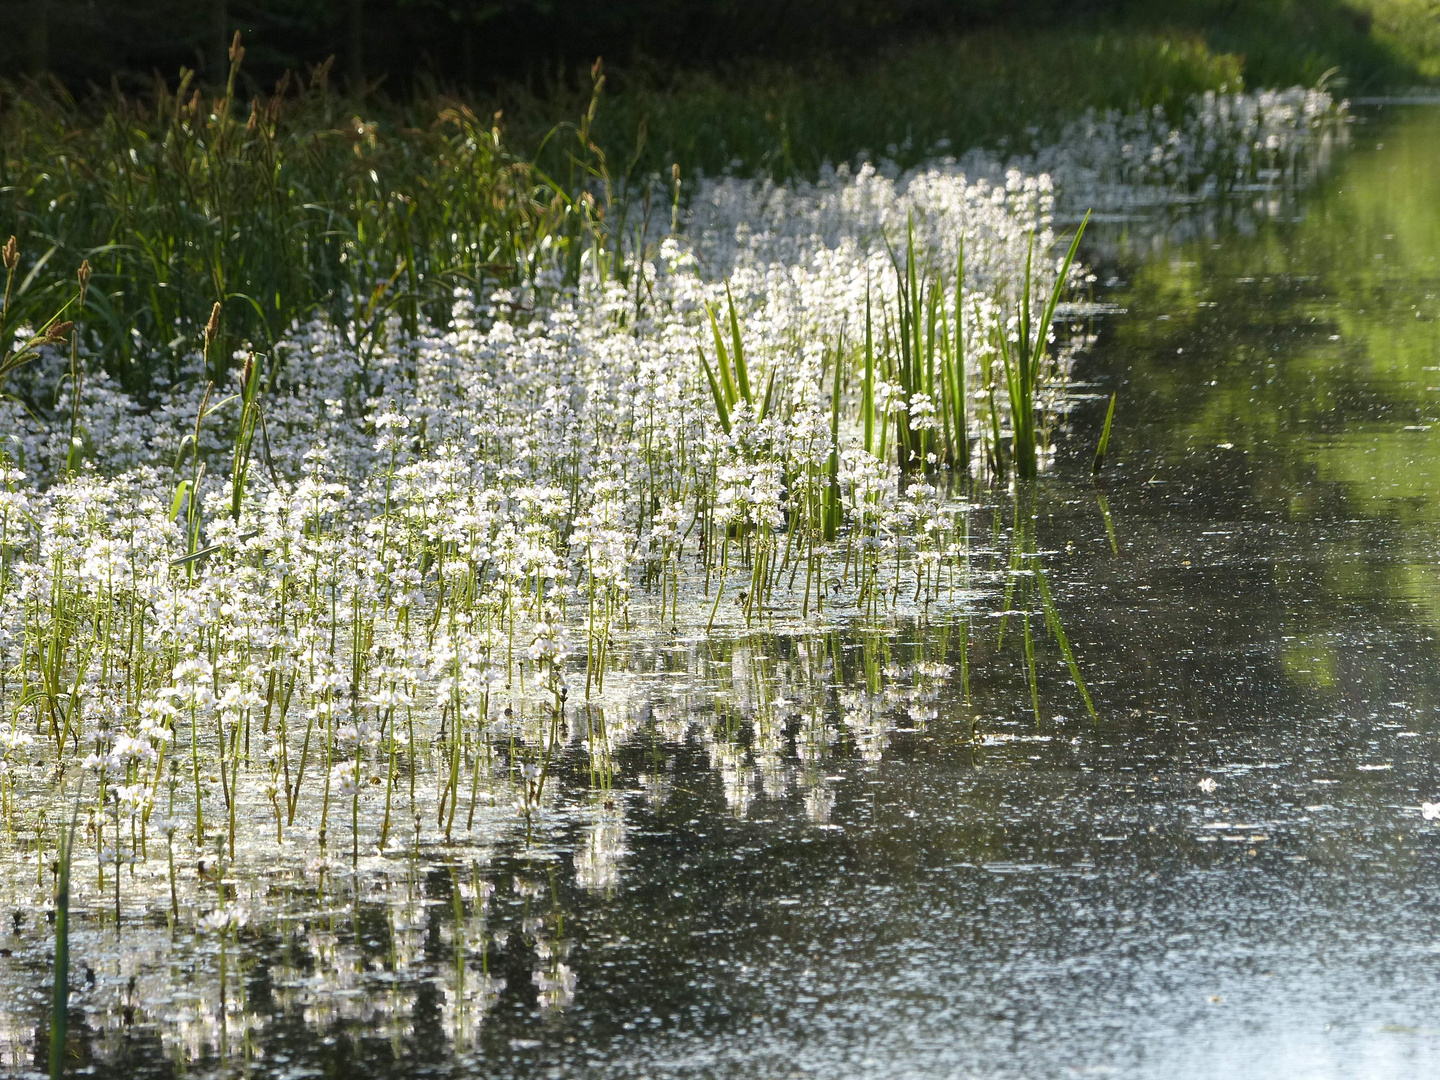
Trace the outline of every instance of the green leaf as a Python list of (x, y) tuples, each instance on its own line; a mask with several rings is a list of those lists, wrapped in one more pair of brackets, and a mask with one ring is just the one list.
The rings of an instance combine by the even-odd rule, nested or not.
[(177, 520), (189, 489), (190, 481), (186, 479), (180, 481), (176, 486), (169, 513), (168, 519), (172, 522)]
[(169, 565), (173, 567), (180, 567), (189, 565), (197, 562), (217, 551), (221, 550), (224, 545), (211, 545), (187, 555), (170, 561)]
[(769, 411), (772, 401), (772, 396), (774, 387), (775, 371), (773, 366), (768, 376), (765, 392), (760, 410), (758, 416), (758, 420), (763, 422)]
[(749, 405), (754, 406), (749, 384), (747, 368), (738, 322), (738, 317), (728, 281), (725, 286), (726, 290), (729, 322), (731, 333), (734, 365), (740, 397)]
[(738, 402), (739, 396), (732, 374), (728, 351), (725, 345), (713, 307), (707, 301), (706, 308), (708, 313), (717, 354), (717, 363), (720, 386), (723, 390), (727, 406), (732, 406)]
[(725, 434), (729, 435), (731, 430), (729, 415), (724, 395), (702, 351), (697, 348), (697, 352), (704, 372), (708, 381), (717, 410), (718, 417), (722, 428)]
[(1092, 466), (1092, 472), (1097, 474), (1101, 471), (1107, 455), (1117, 397), (1116, 393), (1112, 393), (1103, 427)]

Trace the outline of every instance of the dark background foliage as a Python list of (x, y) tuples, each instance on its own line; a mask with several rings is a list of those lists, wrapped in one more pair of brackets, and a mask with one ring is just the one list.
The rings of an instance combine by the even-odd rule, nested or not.
[(666, 65), (693, 67), (754, 58), (788, 60), (819, 53), (865, 53), (912, 36), (1001, 24), (1024, 28), (1099, 16), (1127, 6), (1128, 0), (0, 0), (0, 74), (11, 77), (50, 71), (70, 86), (145, 81), (156, 71), (172, 78), (183, 63), (213, 82), (224, 78), (224, 46), (235, 29), (245, 34), (248, 76), (262, 82), (335, 55), (338, 70), (350, 79), (385, 80), (392, 93), (425, 76), (441, 84), (483, 88), (501, 81), (545, 82), (569, 76), (598, 56), (622, 65), (642, 57)]

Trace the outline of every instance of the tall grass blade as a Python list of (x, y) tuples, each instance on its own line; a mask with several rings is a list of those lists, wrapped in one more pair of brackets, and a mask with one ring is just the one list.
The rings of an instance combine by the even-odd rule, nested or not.
[(747, 366), (739, 327), (737, 311), (728, 281), (725, 285), (728, 311), (728, 320), (731, 337), (736, 386), (740, 398), (748, 404), (753, 404), (749, 382)]
[(251, 453), (260, 407), (257, 400), (260, 384), (260, 367), (253, 352), (247, 360), (242, 371), (240, 399), (241, 403), (240, 416), (233, 448), (232, 465), (231, 501), (232, 519), (239, 522), (242, 500), (249, 473)]
[(827, 462), (824, 492), (822, 530), (825, 541), (833, 541), (838, 533), (842, 513), (839, 478), (839, 435), (842, 389), (842, 373), (844, 361), (843, 334), (841, 342), (836, 350), (833, 377), (831, 407), (831, 444)]
[(722, 335), (718, 319), (712, 306), (707, 303), (706, 307), (710, 322), (716, 353), (716, 366), (718, 370), (718, 383), (724, 394), (727, 408), (732, 407), (741, 399), (737, 383), (733, 371), (730, 354)]
[(867, 280), (865, 316), (864, 368), (862, 384), (862, 401), (861, 406), (864, 450), (874, 455), (875, 398), (875, 361), (871, 291)]
[(1036, 401), (1046, 348), (1048, 333), (1090, 216), (1088, 211), (1076, 231), (1038, 321), (1033, 318), (1033, 233), (1027, 253), (1018, 314), (1019, 328), (1018, 339), (1012, 351), (1002, 328), (998, 335), (1011, 414), (1011, 458), (1017, 480), (1033, 480), (1038, 473), (1038, 445), (1036, 435)]
[(1113, 554), (1118, 554), (1118, 546), (1108, 501), (1104, 493), (1096, 490), (1098, 504), (1101, 511), (1109, 543)]
[(717, 411), (717, 415), (723, 431), (728, 436), (731, 431), (731, 425), (728, 406), (726, 400), (726, 394), (717, 379), (702, 350), (697, 350), (703, 371), (707, 379)]
[(1055, 281), (1039, 329), (1042, 334), (1046, 333), (1053, 320), (1055, 311), (1066, 284), (1070, 270), (1074, 262), (1091, 213), (1087, 211), (1076, 231)]

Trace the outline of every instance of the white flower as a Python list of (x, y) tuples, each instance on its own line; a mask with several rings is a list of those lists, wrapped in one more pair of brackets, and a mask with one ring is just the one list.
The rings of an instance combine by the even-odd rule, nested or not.
[(1440, 802), (1422, 802), (1421, 807), (1422, 816), (1426, 820), (1440, 820)]
[(359, 765), (358, 761), (348, 761), (335, 764), (331, 771), (331, 779), (332, 787), (340, 798), (350, 798), (358, 794), (360, 790)]
[(1205, 777), (1198, 782), (1197, 786), (1203, 792), (1208, 794), (1214, 792), (1217, 787), (1217, 783), (1213, 778)]
[(237, 902), (230, 902), (222, 908), (215, 909), (197, 921), (197, 928), (203, 933), (225, 933), (242, 928), (248, 923), (250, 916), (249, 908)]

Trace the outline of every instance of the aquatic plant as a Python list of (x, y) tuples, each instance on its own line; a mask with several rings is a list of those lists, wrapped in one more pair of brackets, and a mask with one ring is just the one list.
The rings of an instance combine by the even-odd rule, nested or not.
[(1016, 335), (1013, 346), (1008, 331), (997, 334), (1010, 410), (1010, 421), (1012, 428), (1011, 455), (1016, 477), (1022, 480), (1033, 480), (1038, 472), (1037, 411), (1037, 395), (1045, 367), (1047, 338), (1050, 334), (1054, 313), (1065, 285), (1088, 220), (1088, 213), (1077, 230), (1037, 320), (1033, 298), (1033, 249), (1027, 250), (1023, 283), (1018, 304)]

